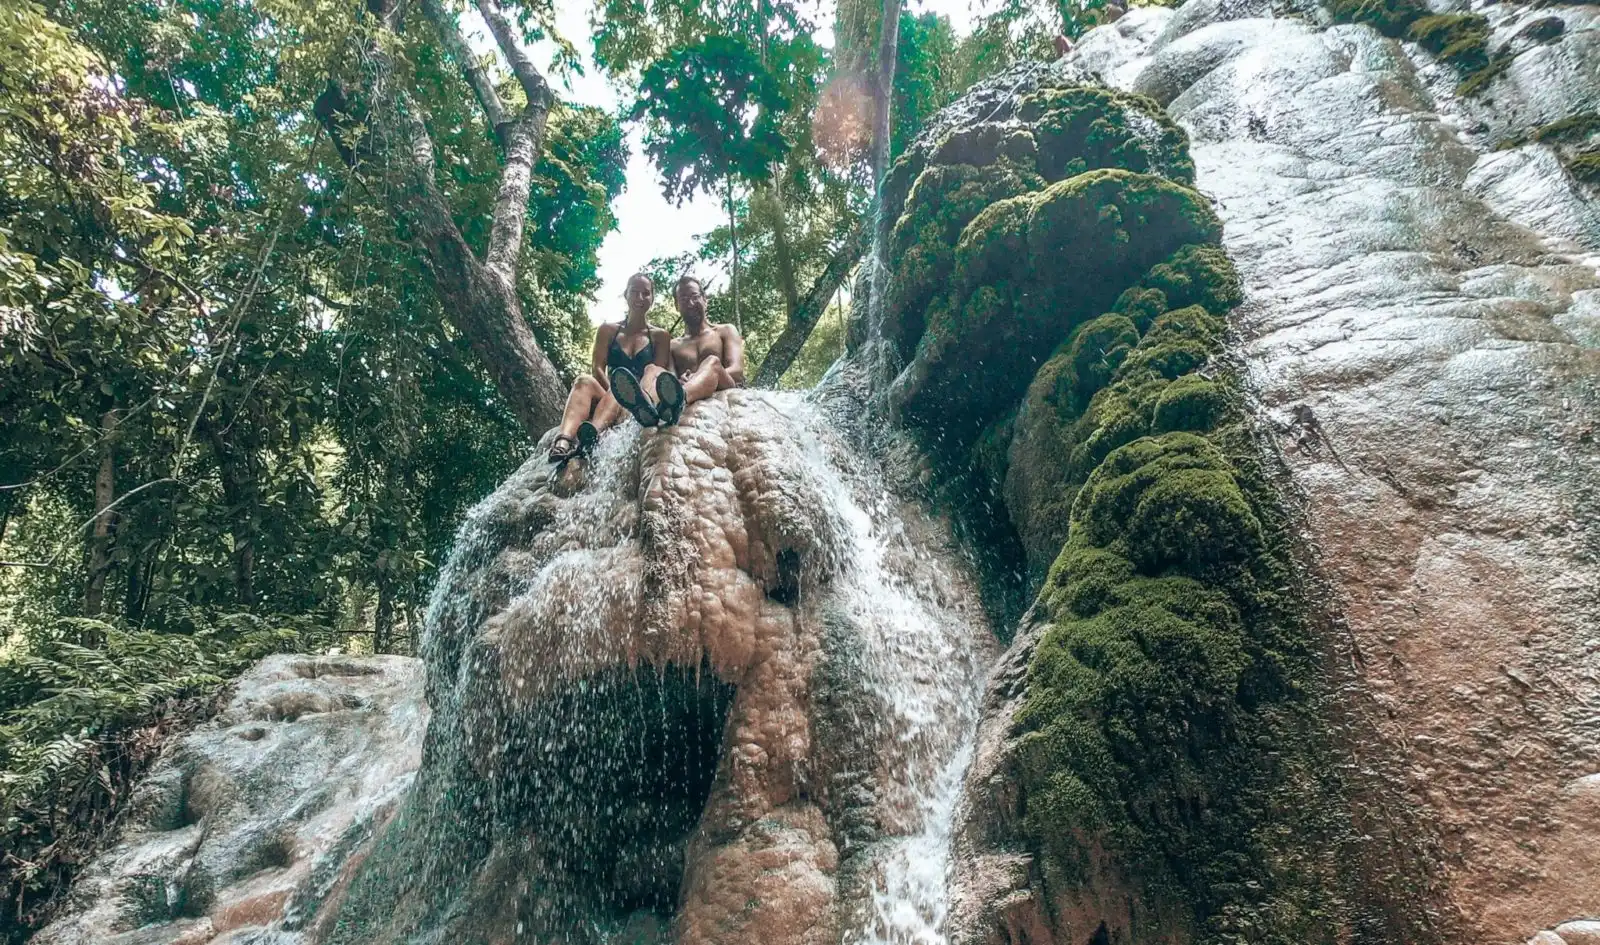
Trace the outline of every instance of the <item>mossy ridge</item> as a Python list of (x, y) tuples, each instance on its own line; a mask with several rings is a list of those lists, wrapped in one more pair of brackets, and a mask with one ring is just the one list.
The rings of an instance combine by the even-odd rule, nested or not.
[(1564, 118), (1501, 141), (1496, 146), (1497, 151), (1519, 147), (1530, 142), (1541, 142), (1556, 148), (1558, 156), (1571, 175), (1580, 182), (1600, 186), (1600, 147), (1590, 143), (1600, 136), (1600, 113), (1586, 112)]
[(1196, 171), (1187, 151), (1187, 136), (1154, 100), (1147, 97), (1091, 85), (1043, 89), (1019, 100), (1016, 116), (1033, 126), (1033, 135), (1038, 145), (1039, 172), (1054, 183), (1093, 169), (1115, 167), (1138, 172), (1154, 172), (1192, 187)]
[[(1013, 441), (1013, 464), (1019, 472), (1006, 480), (1006, 502), (1028, 552), (1031, 584), (1039, 585), (1064, 541), (1077, 488), (1111, 450), (1156, 431), (1211, 429), (1227, 403), (1221, 388), (1204, 377), (1187, 377), (1221, 345), (1222, 322), (1209, 312), (1228, 312), (1240, 299), (1237, 274), (1221, 247), (1203, 244), (1183, 246), (1120, 295), (1111, 311), (1080, 325), (1035, 375), (1019, 412), (1018, 438)], [(1053, 478), (1037, 475), (1037, 470), (1053, 470)]]
[(1580, 152), (1566, 162), (1567, 169), (1576, 179), (1584, 183), (1595, 186), (1600, 186), (1600, 148)]
[(962, 231), (984, 207), (1003, 198), (1033, 193), (1089, 170), (1122, 169), (1160, 174), (1185, 184), (1193, 183), (1194, 167), (1187, 153), (1187, 136), (1151, 98), (1092, 86), (1051, 85), (1018, 99), (1012, 116), (1023, 122), (986, 122), (951, 130), (935, 141), (919, 141), (892, 165), (882, 186), (881, 201), (893, 220), (886, 259), (892, 277), (885, 301), (885, 327), (905, 358), (911, 357), (932, 309), (958, 313), (964, 301), (941, 297), (940, 285)]
[(1422, 0), (1331, 0), (1329, 10), (1337, 22), (1369, 25), (1385, 36), (1413, 41), (1456, 69), (1462, 78), (1456, 91), (1463, 96), (1474, 95), (1481, 91), (1509, 65), (1511, 57), (1503, 53), (1491, 54), (1489, 50), (1491, 32), (1488, 20), (1480, 14), (1433, 14)]
[[(1288, 569), (1287, 531), (1243, 425), (1235, 378), (1211, 363), (1225, 332), (1221, 316), (1240, 300), (1237, 276), (1220, 247), (1184, 246), (1123, 294), (1109, 313), (1081, 325), (1038, 374), (1021, 414), (1053, 407), (1055, 457), (1067, 456), (1058, 497), (1011, 512), (1020, 521), (1058, 514), (1061, 496), (1070, 497), (1070, 535), (1051, 566), (1037, 605), (1050, 621), (1030, 668), (1029, 696), (1018, 717), (1017, 769), (1026, 801), (1024, 831), (1040, 853), (1048, 884), (1062, 889), (1083, 877), (1085, 851), (1099, 845), (1121, 856), (1142, 887), (1152, 916), (1192, 908), (1199, 942), (1311, 942), (1329, 940), (1338, 910), (1338, 804), (1304, 804), (1337, 794), (1309, 734), (1315, 727), (1304, 692), (1318, 673)], [(1129, 326), (1142, 330), (1135, 345), (1125, 346)]]
[(1046, 182), (1025, 165), (1006, 159), (987, 166), (965, 165), (934, 165), (919, 176), (906, 199), (905, 209), (890, 234), (889, 261), (895, 276), (886, 295), (886, 327), (891, 328), (904, 356), (922, 335), (929, 308), (935, 301), (955, 264), (956, 243), (970, 222), (988, 207), (1004, 199), (1041, 190)]
[(1237, 276), (1223, 249), (1212, 244), (1192, 244), (1181, 247), (1119, 296), (1111, 311), (1081, 324), (1036, 374), (1020, 409), (1011, 466), (1018, 470), (1005, 481), (1007, 505), (1027, 551), (1032, 583), (1038, 587), (1066, 538), (1071, 508), (1078, 488), (1112, 449), (1152, 433), (1211, 429), (1227, 412), (1228, 395), (1219, 383), (1195, 373), (1220, 346), (1224, 325), (1211, 311), (1226, 312), (1241, 299)]
[[(1081, 323), (1110, 304), (1122, 287), (1135, 282), (1149, 267), (1183, 245), (1219, 239), (1221, 227), (1206, 198), (1188, 188), (1154, 175), (1107, 169), (1083, 173), (1039, 192), (1005, 200), (984, 210), (964, 230), (955, 251), (954, 292), (943, 303), (932, 306), (897, 403), (903, 421), (958, 449), (970, 444), (986, 422), (1018, 402), (1044, 358)], [(970, 368), (982, 366), (987, 382), (975, 388), (970, 382)]]

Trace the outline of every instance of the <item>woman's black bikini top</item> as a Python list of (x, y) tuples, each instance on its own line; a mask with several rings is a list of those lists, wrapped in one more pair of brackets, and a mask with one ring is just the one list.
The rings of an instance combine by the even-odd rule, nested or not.
[(626, 353), (619, 342), (621, 331), (620, 326), (617, 333), (613, 335), (607, 354), (607, 370), (619, 367), (627, 368), (636, 378), (642, 377), (644, 368), (654, 362), (653, 337), (647, 328), (647, 344), (631, 356)]

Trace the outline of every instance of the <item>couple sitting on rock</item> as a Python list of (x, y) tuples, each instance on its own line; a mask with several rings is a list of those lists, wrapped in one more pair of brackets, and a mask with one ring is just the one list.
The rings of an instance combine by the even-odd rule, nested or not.
[(703, 285), (694, 276), (681, 276), (674, 289), (674, 302), (684, 322), (684, 335), (674, 340), (667, 331), (649, 324), (646, 317), (655, 299), (652, 279), (641, 273), (630, 276), (625, 295), (629, 310), (625, 322), (600, 325), (592, 354), (592, 372), (577, 379), (570, 392), (561, 424), (549, 451), (550, 462), (563, 463), (590, 450), (601, 431), (617, 423), (626, 409), (644, 427), (675, 425), (686, 405), (743, 383), (743, 342), (733, 325), (708, 323)]

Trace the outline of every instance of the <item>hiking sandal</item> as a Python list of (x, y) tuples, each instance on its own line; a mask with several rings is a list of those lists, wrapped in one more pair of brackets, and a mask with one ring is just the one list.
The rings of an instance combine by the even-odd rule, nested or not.
[(659, 423), (659, 417), (655, 408), (643, 394), (638, 379), (628, 369), (617, 367), (610, 372), (611, 391), (621, 406), (628, 410), (642, 427), (654, 427)]
[(677, 424), (685, 406), (685, 393), (681, 383), (675, 375), (665, 371), (658, 375), (656, 382), (657, 408), (661, 425), (669, 426)]
[(599, 436), (599, 432), (592, 422), (586, 420), (579, 425), (577, 433), (577, 449), (575, 455), (586, 459), (590, 456)]
[(550, 462), (563, 464), (579, 454), (582, 450), (582, 446), (579, 440), (566, 434), (557, 434), (549, 449), (548, 458)]

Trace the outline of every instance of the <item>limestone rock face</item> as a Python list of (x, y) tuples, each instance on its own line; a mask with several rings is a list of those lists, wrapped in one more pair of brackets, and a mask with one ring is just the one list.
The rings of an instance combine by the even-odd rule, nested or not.
[(947, 830), (962, 745), (975, 724), (983, 667), (994, 649), (975, 587), (942, 525), (894, 497), (839, 438), (828, 415), (795, 396), (736, 391), (692, 406), (675, 429), (643, 431), (631, 425), (606, 433), (592, 462), (553, 482), (543, 458), (534, 459), (471, 514), (436, 593), (423, 649), (435, 715), (418, 784), (349, 887), (324, 906), (327, 942), (564, 942), (823, 943), (934, 921), (925, 913), (887, 914), (873, 892), (911, 884), (922, 871), (942, 869), (907, 852), (931, 831)]
[[(1232, 370), (1268, 463), (1259, 471), (1294, 508), (1281, 524), (1306, 572), (1304, 613), (1323, 616), (1320, 698), (1304, 704), (1323, 733), (1308, 754), (1355, 772), (1310, 803), (1341, 801), (1348, 822), (1326, 836), (1375, 898), (1295, 940), (1510, 943), (1583, 939), (1599, 910), (1594, 806), (1600, 570), (1594, 551), (1600, 483), (1600, 231), (1597, 192), (1573, 157), (1594, 144), (1584, 120), (1594, 109), (1595, 31), (1569, 32), (1594, 17), (1593, 7), (1482, 5), (1497, 69), (1466, 95), (1453, 69), (1364, 25), (1317, 26), (1268, 3), (1192, 0), (1177, 11), (1138, 9), (1085, 37), (1059, 68), (1154, 98), (1189, 136), (1195, 188), (1212, 199), (1244, 301), (1228, 315), (1230, 342), (1199, 375), (1170, 382), (1199, 385)], [(1137, 298), (1128, 298), (1077, 331), (1104, 360), (1089, 367), (1066, 346), (1037, 373), (1014, 419), (991, 428), (1010, 465), (973, 458), (1003, 485), (1008, 509), (1031, 557), (1066, 539), (1035, 610), (991, 683), (959, 833), (952, 935), (958, 942), (1211, 940), (1220, 930), (1161, 915), (1126, 855), (1089, 832), (1071, 836), (1078, 858), (1065, 894), (1028, 819), (1039, 816), (1037, 757), (1056, 757), (1062, 777), (1092, 770), (1069, 728), (1037, 729), (1039, 687), (1067, 666), (1083, 691), (1099, 637), (1066, 627), (1127, 574), (1072, 546), (1096, 537), (1081, 483), (1051, 490), (1087, 438), (1056, 433), (1044, 422), (1093, 371), (1123, 372), (1142, 340)], [(1054, 756), (1036, 756), (1039, 732), (1071, 740)], [(1078, 648), (1067, 663), (1048, 653), (1051, 636)], [(1201, 397), (1167, 417), (1213, 409)], [(1340, 886), (1338, 868), (1305, 888)], [(1165, 435), (1154, 418), (1137, 435)], [(1266, 825), (1291, 814), (1266, 808)]]
[(204, 943), (271, 941), (279, 927), (302, 928), (328, 890), (338, 885), (411, 782), (419, 763), (428, 713), (422, 698), (422, 669), (419, 661), (397, 657), (273, 656), (241, 676), (223, 713), (173, 745), (138, 785), (114, 847), (94, 861), (75, 884), (63, 916), (30, 941), (50, 945), (200, 945)]

